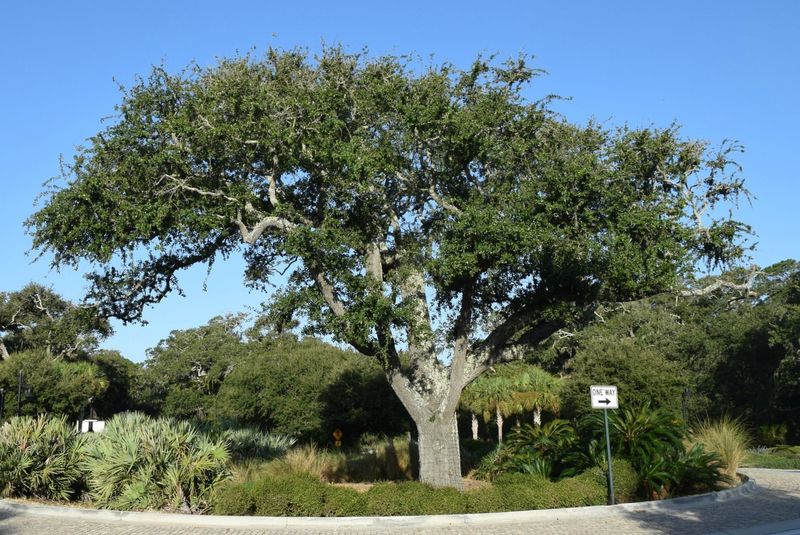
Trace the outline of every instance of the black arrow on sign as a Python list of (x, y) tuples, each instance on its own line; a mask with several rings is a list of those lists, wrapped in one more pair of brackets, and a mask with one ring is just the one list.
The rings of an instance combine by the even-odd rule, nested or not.
[(605, 399), (603, 400), (598, 400), (598, 403), (609, 404), (610, 404), (610, 400), (609, 399)]

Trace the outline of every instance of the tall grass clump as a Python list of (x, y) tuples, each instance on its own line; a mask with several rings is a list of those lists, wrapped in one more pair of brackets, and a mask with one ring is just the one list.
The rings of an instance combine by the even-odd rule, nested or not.
[(8, 496), (31, 497), (54, 500), (66, 500), (78, 497), (82, 481), (82, 475), (80, 467), (82, 459), (82, 446), (86, 438), (78, 434), (67, 422), (65, 417), (50, 417), (41, 415), (37, 417), (14, 417), (0, 427), (0, 492)]
[(344, 473), (337, 473), (338, 481), (354, 482), (375, 481), (390, 481), (413, 480), (413, 466), (414, 446), (405, 435), (395, 437), (376, 437), (372, 440), (361, 444), (358, 452), (348, 455)]
[(226, 442), (232, 458), (237, 461), (248, 459), (256, 459), (267, 460), (281, 457), (296, 443), (296, 439), (290, 436), (266, 432), (256, 428), (239, 428), (235, 429), (226, 429), (219, 434), (219, 438)]
[(320, 480), (329, 481), (338, 480), (345, 471), (346, 463), (346, 458), (344, 454), (321, 449), (312, 443), (291, 449), (284, 456), (282, 460), (286, 467), (288, 473), (310, 475)]
[(139, 413), (124, 413), (111, 419), (102, 433), (87, 441), (85, 466), (89, 494), (98, 507), (128, 510), (164, 509), (192, 513), (202, 513), (209, 507), (209, 499), (215, 486), (230, 476), (227, 466), (229, 456), (224, 441), (214, 441), (187, 422), (165, 419), (154, 419)]
[(689, 440), (694, 444), (701, 444), (708, 451), (717, 453), (725, 465), (724, 474), (734, 481), (738, 470), (747, 457), (750, 441), (744, 425), (741, 421), (726, 416), (717, 421), (704, 420), (696, 424), (690, 431)]

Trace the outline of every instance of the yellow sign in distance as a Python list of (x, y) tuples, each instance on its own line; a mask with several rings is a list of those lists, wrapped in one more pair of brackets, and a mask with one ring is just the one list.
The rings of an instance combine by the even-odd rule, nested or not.
[(332, 435), (336, 442), (340, 442), (341, 439), (343, 435), (343, 432), (338, 428), (337, 428), (333, 431)]

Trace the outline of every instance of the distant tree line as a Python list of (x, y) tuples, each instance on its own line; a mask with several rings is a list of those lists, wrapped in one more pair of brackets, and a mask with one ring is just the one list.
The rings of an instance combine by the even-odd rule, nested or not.
[[(149, 351), (145, 363), (132, 363), (116, 351), (98, 349), (98, 344), (112, 332), (109, 324), (90, 308), (72, 304), (47, 287), (32, 283), (17, 291), (0, 293), (0, 385), (5, 395), (5, 418), (17, 412), (17, 391), (22, 393), (19, 406), (23, 414), (56, 413), (76, 418), (87, 409), (89, 398), (101, 418), (133, 408), (152, 414), (195, 420), (214, 426), (252, 425), (326, 444), (332, 441), (331, 431), (341, 429), (346, 443), (356, 441), (362, 433), (397, 434), (410, 431), (408, 414), (390, 389), (377, 362), (317, 339), (275, 329), (261, 319), (250, 325), (243, 314), (214, 318), (198, 328), (175, 331)], [(461, 405), (463, 434), (484, 439), (503, 436), (503, 427), (518, 425), (520, 418), (539, 424), (554, 417), (577, 418), (588, 412), (588, 385), (595, 383), (618, 384), (621, 404), (632, 406), (647, 402), (692, 420), (726, 415), (742, 419), (765, 441), (778, 430), (780, 440), (798, 440), (800, 416), (800, 262), (787, 260), (761, 270), (739, 270), (692, 283), (682, 297), (657, 297), (598, 309), (589, 325), (563, 329), (525, 355), (524, 362), (494, 367), (464, 391)], [(707, 288), (713, 285), (718, 291), (692, 293), (691, 287)]]

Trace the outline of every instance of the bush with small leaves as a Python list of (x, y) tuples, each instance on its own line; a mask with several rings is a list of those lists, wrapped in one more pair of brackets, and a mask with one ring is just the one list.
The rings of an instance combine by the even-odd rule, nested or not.
[[(541, 509), (601, 505), (607, 503), (607, 486), (605, 473), (600, 468), (594, 468), (579, 475), (553, 482), (541, 476), (521, 473), (508, 473), (498, 476), (493, 487), (467, 492), (468, 512), (473, 513)], [(627, 502), (635, 499), (639, 484), (637, 474), (627, 461), (614, 459), (615, 494), (618, 502)]]
[[(220, 486), (214, 494), (213, 511), (218, 514), (284, 516), (382, 516), (450, 514), (492, 512), (599, 505), (607, 502), (606, 475), (600, 468), (594, 468), (575, 477), (553, 482), (541, 477), (518, 473), (500, 475), (493, 486), (464, 492), (449, 488), (437, 488), (417, 482), (378, 483), (362, 495), (353, 489), (324, 483), (307, 474), (291, 474), (247, 482), (228, 482)], [(628, 462), (614, 459), (616, 497), (619, 503), (634, 500), (639, 485), (636, 473)]]
[(218, 514), (233, 515), (287, 516), (356, 516), (365, 514), (364, 500), (356, 490), (326, 484), (307, 474), (292, 474), (243, 483), (229, 482), (222, 485), (215, 491), (213, 499), (213, 511)]
[(242, 516), (254, 515), (256, 510), (256, 503), (253, 490), (255, 486), (255, 482), (233, 482), (229, 481), (218, 486), (215, 490), (212, 496), (212, 504), (211, 508), (215, 514)]
[(377, 516), (412, 515), (430, 515), (466, 512), (467, 506), (467, 499), (463, 493), (453, 488), (438, 488), (418, 482), (409, 481), (397, 483), (378, 483), (365, 493), (366, 507), (367, 514)]

